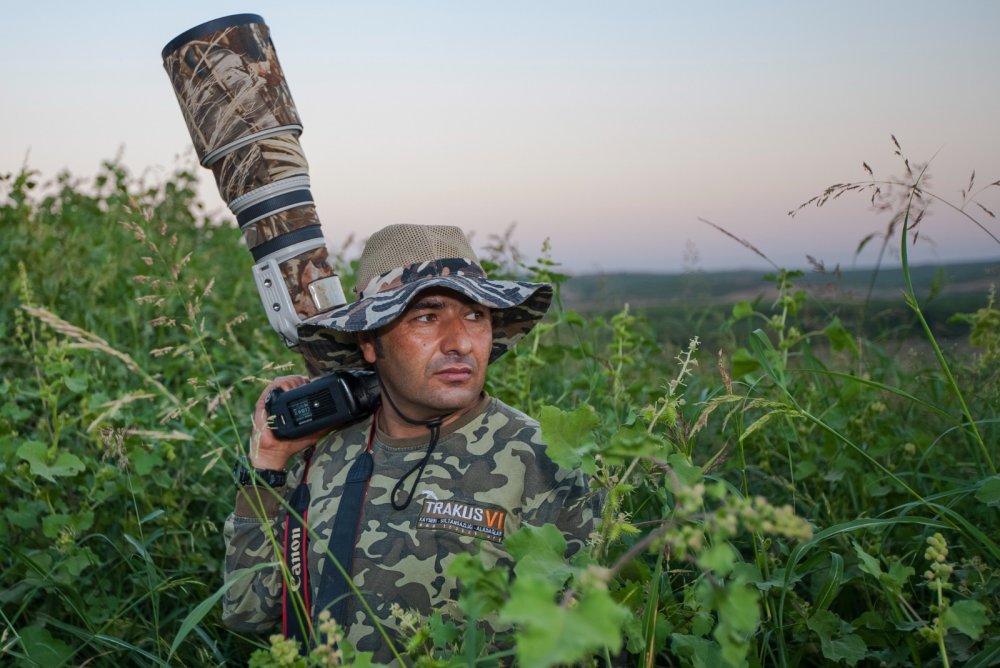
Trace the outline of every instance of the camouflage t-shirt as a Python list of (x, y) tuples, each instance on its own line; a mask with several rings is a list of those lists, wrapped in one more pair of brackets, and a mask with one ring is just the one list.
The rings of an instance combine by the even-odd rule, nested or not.
[[(568, 541), (567, 558), (583, 547), (599, 514), (598, 502), (582, 473), (559, 468), (546, 454), (538, 423), (494, 398), (484, 397), (476, 408), (442, 430), (440, 439), (417, 485), (412, 501), (405, 509), (396, 511), (390, 502), (392, 489), (427, 453), (428, 437), (393, 439), (376, 429), (372, 446), (374, 470), (363, 504), (352, 572), (353, 581), (381, 623), (395, 640), (391, 604), (427, 615), (433, 609), (449, 608), (458, 599), (458, 582), (446, 572), (455, 555), (478, 550), (487, 566), (512, 562), (501, 541), (522, 525), (556, 524)], [(319, 538), (308, 545), (307, 581), (314, 602), (325, 569), (334, 567), (325, 553), (350, 465), (367, 448), (373, 417), (367, 417), (324, 438), (316, 445), (307, 479), (310, 495), (308, 522)], [(285, 511), (272, 499), (262, 520), (240, 494), (236, 508), (225, 525), (227, 581), (239, 570), (276, 560), (274, 544), (269, 541), (263, 523), (270, 522), (275, 536), (284, 536)], [(282, 577), (277, 568), (267, 568), (239, 580), (224, 596), (223, 620), (229, 627), (242, 631), (263, 632), (281, 620)], [(348, 640), (361, 651), (374, 651), (376, 661), (390, 661), (393, 655), (362, 606), (353, 595), (347, 603)], [(305, 463), (300, 460), (292, 469), (282, 493), (289, 497), (301, 479)], [(414, 480), (412, 475), (404, 485), (407, 495)]]

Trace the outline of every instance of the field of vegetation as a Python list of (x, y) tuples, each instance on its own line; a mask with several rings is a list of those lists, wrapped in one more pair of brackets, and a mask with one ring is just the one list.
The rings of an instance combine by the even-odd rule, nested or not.
[[(816, 203), (844, 194), (886, 205), (891, 222), (879, 240), (898, 246), (903, 266), (882, 271), (898, 298), (860, 284), (861, 300), (839, 305), (809, 285), (814, 278), (780, 268), (746, 286), (755, 295), (710, 309), (681, 304), (597, 304), (585, 311), (546, 248), (527, 262), (501, 237), (484, 251), (494, 274), (552, 281), (566, 289), (567, 300), (491, 372), (488, 391), (540, 419), (554, 459), (589, 472), (606, 497), (603, 518), (587, 553), (566, 564), (561, 536), (550, 527), (524, 528), (507, 539), (516, 577), (469, 557), (453, 565), (463, 584), (460, 619), (399, 612), (398, 662), (414, 666), (579, 665), (692, 666), (987, 666), (1000, 664), (1000, 318), (988, 267), (980, 268), (985, 286), (964, 296), (958, 315), (931, 316), (937, 282), (914, 284), (905, 253), (932, 193), (923, 192), (920, 169), (894, 184), (876, 180), (833, 186)], [(234, 499), (231, 466), (247, 444), (250, 407), (270, 377), (302, 368), (267, 325), (248, 270), (250, 261), (234, 227), (207, 219), (194, 195), (194, 176), (181, 170), (162, 183), (145, 183), (110, 163), (92, 183), (77, 183), (67, 174), (44, 186), (29, 170), (0, 179), (0, 274), (7, 289), (0, 310), (0, 664), (24, 666), (370, 665), (329, 630), (325, 643), (305, 659), (281, 641), (232, 633), (220, 624), (222, 526)], [(973, 179), (956, 208), (994, 244), (997, 227), (990, 211), (972, 206), (982, 191)], [(477, 620), (498, 618), (509, 631), (487, 638)], [(345, 276), (351, 273), (350, 251), (335, 259)]]

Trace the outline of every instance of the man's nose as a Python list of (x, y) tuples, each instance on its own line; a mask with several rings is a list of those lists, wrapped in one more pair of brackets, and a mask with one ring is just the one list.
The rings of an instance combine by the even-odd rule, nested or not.
[(472, 338), (468, 329), (469, 321), (462, 317), (456, 316), (451, 316), (444, 319), (444, 330), (441, 343), (442, 351), (446, 353), (453, 353), (463, 355), (470, 353), (472, 349)]

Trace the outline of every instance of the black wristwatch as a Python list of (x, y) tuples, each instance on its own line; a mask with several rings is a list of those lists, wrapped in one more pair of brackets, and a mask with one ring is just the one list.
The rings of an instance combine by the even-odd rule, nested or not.
[(247, 457), (241, 457), (237, 462), (233, 470), (233, 476), (237, 482), (237, 486), (255, 486), (259, 483), (273, 488), (284, 486), (286, 482), (287, 472), (283, 470), (252, 468), (249, 464)]

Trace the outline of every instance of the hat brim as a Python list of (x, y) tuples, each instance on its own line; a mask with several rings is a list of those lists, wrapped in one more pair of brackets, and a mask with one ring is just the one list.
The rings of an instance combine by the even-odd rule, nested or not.
[(504, 281), (458, 275), (428, 277), (363, 298), (299, 327), (300, 341), (322, 341), (327, 370), (361, 369), (368, 366), (357, 343), (356, 333), (376, 330), (387, 325), (403, 313), (418, 294), (432, 288), (447, 288), (463, 295), (475, 302), (491, 309), (493, 330), (493, 346), (489, 360), (490, 364), (501, 356), (540, 321), (551, 304), (554, 289), (548, 284), (517, 281)]

